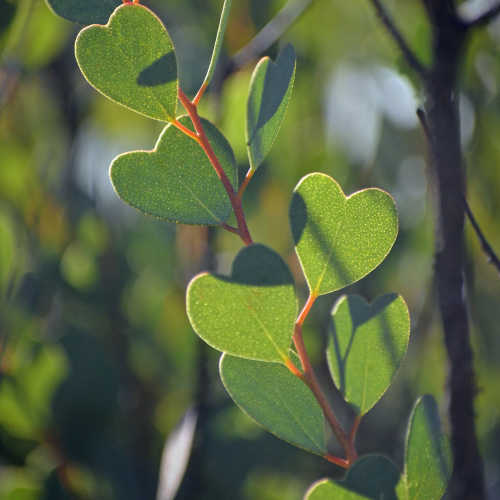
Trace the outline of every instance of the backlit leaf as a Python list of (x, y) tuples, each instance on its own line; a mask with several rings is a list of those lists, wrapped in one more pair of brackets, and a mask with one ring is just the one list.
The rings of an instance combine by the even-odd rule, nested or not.
[[(128, 153), (118, 156), (111, 165), (110, 176), (114, 188), (121, 199), (138, 210), (155, 217), (173, 222), (198, 225), (219, 225), (226, 221), (232, 212), (232, 207), (228, 196), (210, 161), (198, 143), (172, 125), (167, 125), (158, 141), (155, 150), (148, 152), (140, 151)], [(201, 119), (204, 130), (230, 181), (235, 189), (237, 184), (237, 167), (233, 152), (228, 142), (216, 126), (207, 120)], [(190, 118), (185, 116), (178, 120), (187, 127), (194, 131)]]
[(126, 107), (151, 118), (163, 121), (171, 121), (175, 119), (178, 87), (177, 76), (177, 65), (173, 45), (165, 28), (156, 15), (142, 5), (129, 3), (121, 6), (115, 10), (106, 26), (93, 25), (83, 29), (77, 37), (75, 48), (77, 61), (84, 76), (93, 87), (112, 100)]
[(298, 310), (293, 277), (289, 268), (281, 256), (266, 246), (259, 244), (254, 244), (240, 250), (233, 263), (230, 276), (206, 273), (199, 275), (192, 280), (187, 291), (187, 312), (195, 332), (206, 342), (214, 348), (232, 355), (262, 361), (286, 362), (288, 355)]
[(407, 438), (405, 458), (405, 473), (407, 488), (407, 500), (438, 500), (443, 496), (451, 476), (453, 465), (452, 453), (449, 441), (442, 429), (437, 405), (432, 395), (425, 395), (417, 401), (410, 420)]
[(301, 180), (295, 189), (290, 208), (290, 220), (295, 247), (312, 295), (320, 295), (335, 291), (359, 280), (378, 266), (389, 252), (396, 238), (398, 227), (397, 211), (393, 198), (385, 192), (375, 188), (359, 191), (346, 198), (339, 185), (330, 176), (317, 173), (308, 175)]
[[(287, 367), (281, 364), (257, 361), (240, 358), (224, 354), (221, 359), (220, 370), (222, 380), (228, 392), (241, 409), (260, 425), (270, 432), (294, 445), (323, 456), (327, 453), (325, 441), (323, 413), (313, 395), (304, 382), (291, 373)], [(290, 351), (295, 366), (300, 368), (300, 362), (297, 355)]]
[(288, 44), (281, 50), (274, 64), (268, 57), (261, 59), (254, 71), (250, 85), (247, 109), (247, 122), (246, 135), (250, 167), (254, 171), (260, 165), (270, 149), (282, 124), (288, 105), (292, 90), (295, 75), (296, 57), (293, 45)]
[(354, 408), (357, 414), (364, 415), (380, 399), (390, 384), (398, 370), (405, 356), (409, 340), (410, 326), (409, 314), (404, 300), (396, 294), (391, 293), (382, 296), (369, 305), (359, 296), (344, 296), (339, 299), (333, 308), (327, 355), (328, 363), (335, 383), (345, 398)]

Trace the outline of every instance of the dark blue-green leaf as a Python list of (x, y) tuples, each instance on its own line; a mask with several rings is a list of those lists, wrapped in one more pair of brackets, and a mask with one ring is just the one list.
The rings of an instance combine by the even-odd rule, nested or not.
[(404, 480), (398, 468), (392, 461), (381, 455), (368, 455), (357, 460), (347, 473), (343, 481), (322, 480), (312, 485), (306, 494), (305, 500), (405, 500)]
[(46, 0), (49, 7), (55, 14), (69, 21), (83, 25), (98, 24), (103, 25), (107, 23), (111, 15), (116, 8), (124, 3), (120, 0)]

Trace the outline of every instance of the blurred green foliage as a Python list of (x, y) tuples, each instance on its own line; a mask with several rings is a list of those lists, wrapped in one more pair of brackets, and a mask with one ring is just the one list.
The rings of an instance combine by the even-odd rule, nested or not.
[[(225, 274), (242, 243), (233, 234), (204, 228), (171, 225), (136, 212), (116, 198), (108, 179), (108, 167), (115, 155), (136, 149), (152, 149), (164, 126), (110, 102), (91, 88), (78, 71), (72, 47), (79, 27), (54, 16), (42, 0), (0, 0), (0, 499), (155, 499), (160, 459), (165, 441), (188, 408), (196, 404), (200, 411), (192, 455), (176, 499), (300, 500), (310, 483), (325, 476), (339, 478), (341, 470), (262, 431), (232, 404), (217, 375), (218, 353), (203, 345), (192, 331), (185, 312), (185, 287), (194, 274), (209, 267)], [(334, 176), (346, 194), (365, 187), (377, 187), (392, 193), (398, 206), (401, 228), (394, 248), (379, 269), (346, 290), (370, 301), (389, 290), (402, 294), (409, 306), (412, 324), (409, 353), (389, 391), (364, 419), (357, 439), (359, 453), (383, 452), (401, 466), (407, 419), (415, 396), (428, 391), (443, 403), (446, 362), (433, 288), (434, 211), (431, 180), (427, 173), (426, 143), (414, 114), (421, 90), (366, 1), (314, 0), (309, 8), (266, 54), (274, 59), (281, 47), (292, 41), (297, 53), (297, 70), (293, 94), (280, 134), (244, 196), (252, 238), (276, 249), (292, 267), (303, 301), (307, 289), (296, 258), (288, 222), (288, 208), (293, 189), (302, 176), (315, 171)], [(462, 136), (466, 153), (469, 203), (492, 246), (500, 250), (500, 151), (497, 145), (500, 137), (500, 23), (473, 34), (461, 77)], [(500, 496), (500, 339), (498, 335), (500, 290), (497, 272), (488, 265), (471, 228), (467, 227), (468, 276), (467, 293), (471, 312), (478, 379), (477, 426), (491, 497)], [(196, 93), (208, 66), (223, 0), (143, 0), (164, 21), (177, 50), (181, 86), (188, 95)], [(217, 122), (233, 146), (242, 176), (246, 172), (245, 107), (252, 65), (225, 78), (219, 72), (200, 106), (200, 114)], [(224, 47), (226, 59), (245, 45), (284, 6), (284, 0), (234, 0)], [(343, 423), (354, 416), (332, 387), (323, 355), (331, 308), (339, 294), (319, 297), (304, 328), (305, 340)], [(419, 0), (411, 0), (388, 5), (411, 45), (424, 60), (430, 60), (429, 26)], [(334, 454), (339, 448), (330, 436), (329, 450)]]

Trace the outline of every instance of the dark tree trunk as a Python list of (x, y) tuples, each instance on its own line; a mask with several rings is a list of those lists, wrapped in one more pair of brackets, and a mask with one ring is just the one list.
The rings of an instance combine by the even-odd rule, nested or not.
[(434, 61), (426, 82), (427, 101), (426, 106), (427, 124), (433, 157), (434, 177), (437, 181), (436, 192), (437, 197), (438, 219), (436, 241), (436, 275), (440, 310), (449, 362), (448, 393), (453, 452), (455, 457), (454, 470), (450, 488), (451, 497), (455, 500), (484, 500), (485, 496), (483, 463), (478, 448), (475, 430), (474, 399), (476, 392), (473, 364), (473, 355), (470, 343), (468, 315), (464, 293), (464, 240), (463, 233), (465, 212), (464, 207), (464, 177), (460, 139), (460, 125), (458, 109), (457, 75), (468, 31), (467, 25), (457, 18), (453, 4), (450, 0), (426, 0), (426, 5), (433, 25), (434, 37)]

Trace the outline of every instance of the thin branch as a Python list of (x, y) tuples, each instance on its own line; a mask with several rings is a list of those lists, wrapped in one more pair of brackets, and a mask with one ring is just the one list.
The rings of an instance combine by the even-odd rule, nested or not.
[(493, 21), (500, 13), (500, 2), (498, 4), (492, 7), (487, 11), (475, 19), (467, 22), (467, 27), (481, 27), (486, 25)]
[(349, 464), (348, 461), (338, 458), (329, 454), (325, 454), (327, 455), (324, 455), (324, 458), (333, 463), (339, 466), (347, 469), (349, 468)]
[(464, 196), (464, 199), (463, 199), (465, 211), (476, 233), (481, 245), (483, 252), (486, 254), (488, 263), (492, 264), (497, 270), (500, 275), (500, 260), (487, 240), (477, 222), (473, 214), (467, 201)]
[[(338, 459), (335, 458), (337, 464), (348, 468), (357, 460), (357, 454), (353, 442), (348, 437), (342, 428), (333, 410), (325, 397), (316, 377), (305, 346), (302, 334), (302, 325), (316, 298), (316, 295), (310, 295), (305, 305), (296, 322), (293, 336), (293, 340), (304, 372), (301, 378), (310, 389), (322, 410), (334, 434), (341, 445), (346, 455), (347, 460), (344, 465), (340, 464)], [(324, 458), (330, 459), (329, 455)]]
[[(468, 203), (464, 196), (463, 201), (465, 211), (476, 233), (481, 245), (483, 251), (486, 255), (490, 264), (494, 265), (499, 273), (500, 275), (500, 260), (487, 240), (478, 224)], [(420, 108), (417, 111), (417, 115), (421, 123), (423, 131), (432, 147), (432, 145), (426, 117), (424, 110)]]
[(427, 80), (427, 70), (421, 63), (409, 46), (392, 19), (389, 13), (383, 4), (381, 0), (370, 0), (374, 7), (379, 18), (387, 30), (398, 46), (409, 66), (415, 71), (416, 71), (423, 80)]
[(247, 173), (245, 178), (238, 190), (237, 195), (240, 199), (241, 198), (245, 190), (253, 175), (255, 171), (250, 168)]
[(179, 122), (180, 121), (176, 120), (171, 122), (172, 124), (184, 133), (192, 138), (199, 143), (200, 143), (200, 139), (198, 135), (190, 130)]
[(198, 113), (196, 104), (191, 102), (179, 87), (178, 96), (182, 104), (188, 113), (192, 121), (197, 134), (197, 140), (212, 164), (228, 195), (236, 217), (238, 225), (238, 235), (247, 246), (253, 243), (246, 222), (242, 206), (241, 199), (237, 195), (207, 137), (204, 130)]
[(238, 235), (238, 229), (225, 223), (224, 222), (221, 226), (221, 227), (234, 234)]
[(312, 2), (314, 0), (290, 0), (282, 9), (249, 43), (229, 59), (228, 66), (231, 72), (238, 70), (254, 60), (280, 38), (283, 34), (299, 17)]
[(348, 438), (353, 444), (362, 418), (362, 415), (357, 415), (354, 421), (349, 434)]

